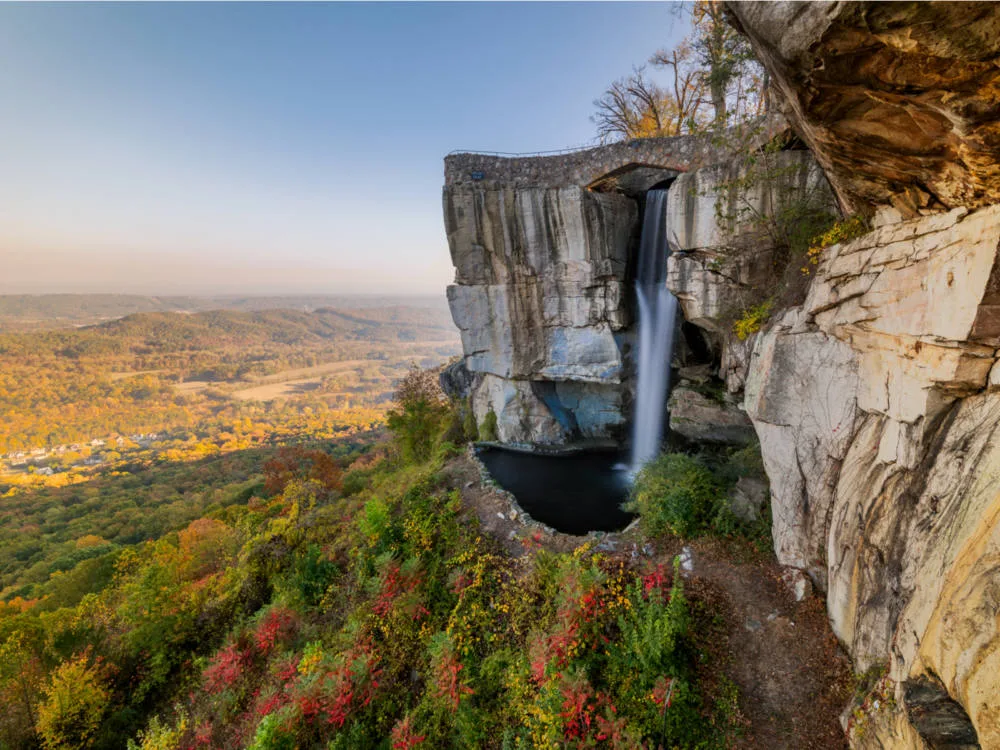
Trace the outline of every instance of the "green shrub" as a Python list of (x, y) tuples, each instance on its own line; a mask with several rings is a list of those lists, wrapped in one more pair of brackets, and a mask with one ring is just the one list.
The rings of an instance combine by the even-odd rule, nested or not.
[(639, 514), (642, 527), (647, 535), (652, 536), (670, 533), (683, 537), (695, 536), (706, 531), (724, 499), (724, 487), (704, 463), (689, 455), (677, 453), (665, 453), (645, 466), (639, 473), (634, 486), (631, 500), (624, 505), (625, 509)]
[(759, 442), (755, 440), (742, 448), (732, 450), (728, 455), (726, 465), (734, 481), (741, 477), (751, 477), (759, 479), (767, 479)]
[(393, 546), (398, 540), (398, 530), (394, 525), (391, 508), (385, 501), (379, 498), (373, 498), (365, 503), (358, 522), (361, 531), (367, 541), (369, 547), (379, 553)]
[(271, 714), (264, 717), (258, 726), (255, 736), (248, 750), (294, 750), (296, 744), (294, 735), (290, 734), (283, 729), (281, 718), (278, 714)]
[[(654, 746), (675, 747), (712, 747), (697, 742), (705, 728), (699, 712), (700, 700), (695, 689), (692, 662), (696, 652), (691, 641), (692, 618), (679, 571), (679, 559), (675, 558), (672, 585), (667, 593), (652, 580), (636, 581), (628, 589), (629, 607), (618, 618), (620, 634), (608, 652), (608, 680), (620, 698), (619, 708), (628, 712), (641, 735), (658, 740)], [(670, 707), (663, 705), (668, 690), (671, 696)]]
[(315, 544), (310, 544), (303, 555), (297, 558), (292, 573), (292, 587), (305, 607), (315, 607), (319, 604), (330, 585), (335, 581), (339, 571), (336, 565), (325, 557), (320, 547)]
[(462, 409), (463, 417), (463, 429), (466, 441), (475, 441), (478, 437), (478, 429), (475, 416), (470, 396), (465, 402)]
[(479, 439), (483, 442), (495, 442), (499, 440), (497, 424), (497, 417), (494, 411), (490, 408), (484, 417), (482, 423), (479, 427)]
[(387, 413), (387, 426), (394, 434), (402, 450), (403, 457), (408, 461), (422, 463), (430, 458), (437, 439), (447, 428), (452, 420), (452, 410), (440, 386), (436, 371), (421, 369), (414, 364), (401, 382), (394, 396), (396, 407)]

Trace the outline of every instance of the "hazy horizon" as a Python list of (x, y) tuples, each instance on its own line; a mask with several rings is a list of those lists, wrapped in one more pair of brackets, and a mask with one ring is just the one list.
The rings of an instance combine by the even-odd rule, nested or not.
[(444, 154), (459, 147), (524, 153), (593, 142), (592, 103), (607, 85), (684, 30), (667, 4), (632, 3), (220, 4), (22, 4), (0, 4), (0, 155), (5, 173), (0, 185), (0, 294), (86, 293), (173, 294), (442, 294), (453, 276), (440, 209)]

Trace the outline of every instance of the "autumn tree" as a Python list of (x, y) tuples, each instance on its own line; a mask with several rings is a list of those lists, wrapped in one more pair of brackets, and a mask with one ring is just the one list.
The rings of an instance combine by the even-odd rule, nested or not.
[[(700, 100), (698, 79), (688, 64), (690, 53), (688, 48), (672, 51), (672, 64), (673, 82), (670, 89), (663, 88), (646, 77), (644, 68), (635, 69), (630, 76), (615, 81), (594, 104), (598, 111), (591, 119), (597, 126), (601, 142), (638, 138), (679, 135), (689, 128)], [(664, 61), (669, 60), (664, 52)], [(665, 61), (661, 67), (668, 67)]]
[(430, 457), (435, 440), (444, 428), (449, 414), (450, 405), (440, 386), (437, 370), (423, 370), (413, 363), (408, 373), (401, 381), (394, 395), (395, 406), (387, 414), (387, 424), (399, 443), (405, 458), (415, 461), (423, 461)]
[(44, 670), (40, 660), (28, 644), (26, 634), (16, 631), (0, 645), (0, 704), (6, 708), (0, 715), (0, 747), (32, 746), (35, 741), (35, 724), (37, 720), (37, 703), (44, 680)]
[(92, 746), (100, 727), (103, 715), (110, 700), (110, 694), (98, 665), (92, 663), (88, 654), (83, 654), (78, 657), (62, 663), (54, 670), (44, 701), (38, 709), (37, 729), (46, 750), (65, 750), (85, 748)]
[(341, 486), (341, 470), (330, 455), (321, 450), (304, 448), (300, 446), (285, 446), (280, 449), (275, 457), (264, 464), (265, 490), (271, 495), (280, 494), (292, 480), (315, 480), (329, 490), (339, 490)]
[(661, 136), (673, 136), (700, 131), (709, 124), (724, 127), (736, 120), (752, 119), (763, 113), (766, 107), (766, 73), (755, 59), (748, 41), (727, 22), (721, 0), (699, 0), (689, 7), (678, 5), (678, 13), (690, 14), (691, 34), (674, 48), (658, 50), (648, 61), (654, 70), (664, 73), (664, 82), (660, 84), (648, 78), (645, 68), (635, 68), (630, 76), (614, 81), (595, 103), (596, 111), (592, 118), (602, 142)]

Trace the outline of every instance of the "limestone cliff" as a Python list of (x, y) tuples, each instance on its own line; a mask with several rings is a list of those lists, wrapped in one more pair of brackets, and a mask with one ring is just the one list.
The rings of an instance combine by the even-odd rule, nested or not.
[(710, 139), (685, 136), (620, 143), (561, 155), (517, 158), (467, 153), (450, 155), (445, 162), (444, 219), (456, 277), (448, 295), (453, 317), (462, 335), (466, 376), (450, 379), (464, 384), (478, 422), (495, 413), (501, 442), (557, 446), (580, 441), (623, 441), (630, 412), (634, 376), (630, 356), (634, 336), (632, 276), (644, 193), (653, 185), (662, 184), (711, 155)]
[[(590, 440), (625, 442), (634, 384), (632, 355), (634, 310), (633, 275), (644, 193), (652, 186), (670, 184), (668, 226), (673, 250), (668, 285), (680, 298), (685, 319), (704, 327), (717, 360), (729, 340), (711, 322), (739, 289), (770, 276), (773, 244), (765, 235), (752, 237), (756, 250), (734, 265), (722, 251), (737, 238), (751, 239), (746, 211), (763, 218), (781, 210), (791, 197), (814, 192), (824, 206), (834, 205), (827, 181), (807, 151), (780, 152), (774, 157), (783, 175), (779, 184), (727, 192), (733, 216), (720, 216), (715, 207), (719, 185), (734, 176), (725, 152), (710, 147), (711, 140), (685, 136), (617, 144), (558, 157), (506, 158), (461, 153), (447, 158), (443, 215), (456, 276), (447, 296), (463, 341), (463, 374), (448, 379), (471, 403), (478, 422), (495, 413), (499, 440), (510, 444), (557, 445)], [(681, 388), (674, 411), (677, 430), (698, 441), (741, 442), (751, 426), (735, 402), (719, 407)], [(782, 129), (778, 120), (765, 122), (758, 139), (770, 137)], [(683, 344), (677, 351), (680, 362), (689, 352)]]
[(563, 443), (575, 437), (607, 437), (623, 420), (623, 377), (622, 332), (630, 322), (624, 285), (629, 250), (638, 215), (635, 201), (623, 195), (593, 193), (578, 186), (558, 188), (482, 188), (469, 184), (445, 189), (445, 219), (457, 280), (447, 291), (455, 323), (461, 332), (467, 370), (482, 375), (472, 391), (473, 409), (480, 422), (491, 409), (497, 416), (499, 438), (504, 442)]
[(745, 405), (760, 438), (771, 486), (776, 553), (783, 563), (805, 569), (826, 592), (830, 620), (861, 671), (875, 665), (888, 666), (892, 699), (851, 720), (853, 746), (885, 748), (1000, 747), (1000, 374), (1000, 210), (999, 69), (1000, 7), (986, 3), (819, 3), (734, 3), (730, 6), (783, 93), (789, 118), (813, 149), (846, 208), (876, 209), (874, 232), (824, 250), (804, 303), (783, 312), (754, 342), (746, 370)]

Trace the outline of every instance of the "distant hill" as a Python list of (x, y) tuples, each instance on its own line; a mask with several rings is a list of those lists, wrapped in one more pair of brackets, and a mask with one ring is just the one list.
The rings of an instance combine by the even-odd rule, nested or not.
[[(0, 454), (78, 443), (115, 435), (158, 433), (184, 427), (221, 435), (223, 423), (240, 426), (247, 417), (260, 426), (259, 436), (280, 433), (331, 434), (333, 423), (367, 428), (381, 419), (381, 411), (412, 361), (428, 367), (439, 364), (460, 353), (460, 337), (446, 308), (395, 306), (379, 308), (321, 309), (311, 312), (284, 309), (255, 311), (213, 310), (198, 312), (142, 312), (95, 324), (47, 330), (0, 331)], [(344, 410), (365, 409), (364, 415), (344, 417)], [(261, 406), (277, 400), (282, 408)]]
[(447, 304), (444, 296), (295, 295), (283, 296), (155, 296), (100, 294), (49, 294), (45, 295), (0, 295), (0, 331), (42, 330), (90, 325), (144, 312), (201, 312), (213, 310), (231, 310), (248, 312), (275, 309), (283, 309), (307, 312), (325, 308), (345, 310), (390, 309), (411, 309), (446, 310)]

